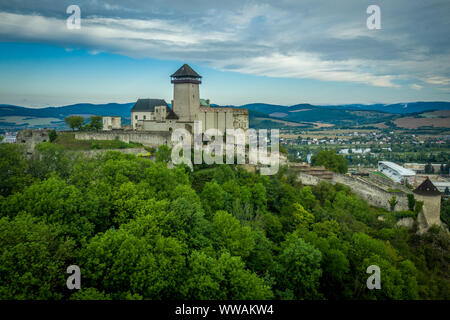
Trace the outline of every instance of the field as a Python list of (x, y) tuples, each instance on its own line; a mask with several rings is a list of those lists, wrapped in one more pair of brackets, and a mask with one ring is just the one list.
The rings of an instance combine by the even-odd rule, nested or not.
[(57, 123), (64, 123), (63, 120), (57, 118), (49, 117), (42, 117), (44, 118), (25, 116), (5, 116), (0, 118), (0, 125), (3, 124), (8, 123), (18, 125), (28, 125), (29, 127), (42, 126), (49, 125)]
[(446, 117), (450, 117), (450, 110), (439, 110), (437, 111), (430, 112), (424, 113), (422, 115), (423, 117), (428, 118)]
[(396, 119), (394, 122), (398, 127), (410, 129), (416, 129), (422, 127), (448, 128), (450, 128), (450, 117), (442, 118), (422, 118), (408, 117), (404, 117), (402, 118)]
[(277, 123), (279, 123), (285, 126), (301, 127), (305, 127), (308, 125), (301, 123), (293, 122), (282, 120), (275, 119), (259, 118), (255, 118), (255, 120), (264, 121), (269, 121)]

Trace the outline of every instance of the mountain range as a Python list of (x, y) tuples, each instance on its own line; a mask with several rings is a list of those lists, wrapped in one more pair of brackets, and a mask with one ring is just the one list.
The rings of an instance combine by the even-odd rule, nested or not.
[[(450, 110), (450, 102), (441, 102), (416, 102), (389, 104), (368, 104), (321, 105), (299, 104), (290, 106), (260, 103), (255, 103), (238, 106), (229, 105), (225, 107), (245, 108), (249, 110), (250, 126), (258, 127), (261, 121), (267, 126), (269, 121), (275, 123), (281, 120), (301, 124), (305, 124), (317, 122), (322, 123), (330, 123), (334, 125), (343, 125), (366, 124), (392, 120), (404, 116), (439, 110)], [(98, 115), (105, 116), (110, 115), (121, 116), (124, 123), (130, 123), (130, 111), (134, 103), (120, 103), (97, 104), (83, 103), (57, 107), (30, 108), (12, 105), (0, 104), (0, 128), (19, 129), (26, 127), (54, 127), (59, 128), (65, 126), (63, 119), (70, 115), (80, 115), (87, 118), (91, 115)], [(212, 105), (212, 107), (224, 107), (226, 106)]]

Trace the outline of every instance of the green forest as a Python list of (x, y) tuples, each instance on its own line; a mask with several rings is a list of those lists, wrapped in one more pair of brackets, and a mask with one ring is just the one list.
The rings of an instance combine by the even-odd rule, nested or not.
[[(281, 168), (276, 176), (263, 176), (232, 165), (196, 166), (193, 171), (183, 165), (168, 170), (169, 149), (161, 147), (154, 160), (110, 151), (90, 158), (78, 153), (65, 151), (61, 146), (48, 142), (38, 145), (39, 157), (27, 158), (19, 145), (0, 144), (0, 299), (74, 300), (145, 299), (323, 299), (331, 300), (376, 299), (450, 299), (449, 258), (449, 234), (435, 227), (421, 237), (413, 230), (395, 226), (400, 213), (371, 207), (353, 194), (349, 188), (324, 182), (314, 187), (304, 186), (288, 168)], [(66, 267), (77, 264), (81, 270), (81, 290), (68, 290)], [(381, 269), (381, 289), (368, 290), (366, 268), (375, 264)], [(378, 219), (379, 214), (386, 218), (382, 221)]]

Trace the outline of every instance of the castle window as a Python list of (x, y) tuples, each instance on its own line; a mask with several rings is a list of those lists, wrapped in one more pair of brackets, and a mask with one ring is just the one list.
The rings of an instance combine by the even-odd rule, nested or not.
[(138, 116), (136, 115), (135, 114), (135, 119), (138, 120)]
[(143, 119), (146, 120), (146, 115), (145, 116), (144, 114)]

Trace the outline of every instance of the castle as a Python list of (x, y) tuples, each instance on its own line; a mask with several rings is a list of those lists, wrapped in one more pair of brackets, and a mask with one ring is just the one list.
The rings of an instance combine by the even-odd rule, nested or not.
[(199, 87), (202, 77), (188, 65), (184, 64), (176, 72), (171, 75), (171, 82), (173, 85), (173, 98), (170, 109), (165, 100), (161, 99), (138, 99), (136, 103), (131, 110), (131, 122), (133, 130), (158, 133), (165, 132), (171, 132), (176, 129), (181, 128), (193, 133), (194, 121), (200, 121), (202, 126), (202, 133), (208, 129), (219, 129), (223, 134), (228, 129), (248, 129), (249, 124), (248, 117), (248, 110), (228, 107), (211, 107), (209, 100), (200, 99), (200, 92)]

